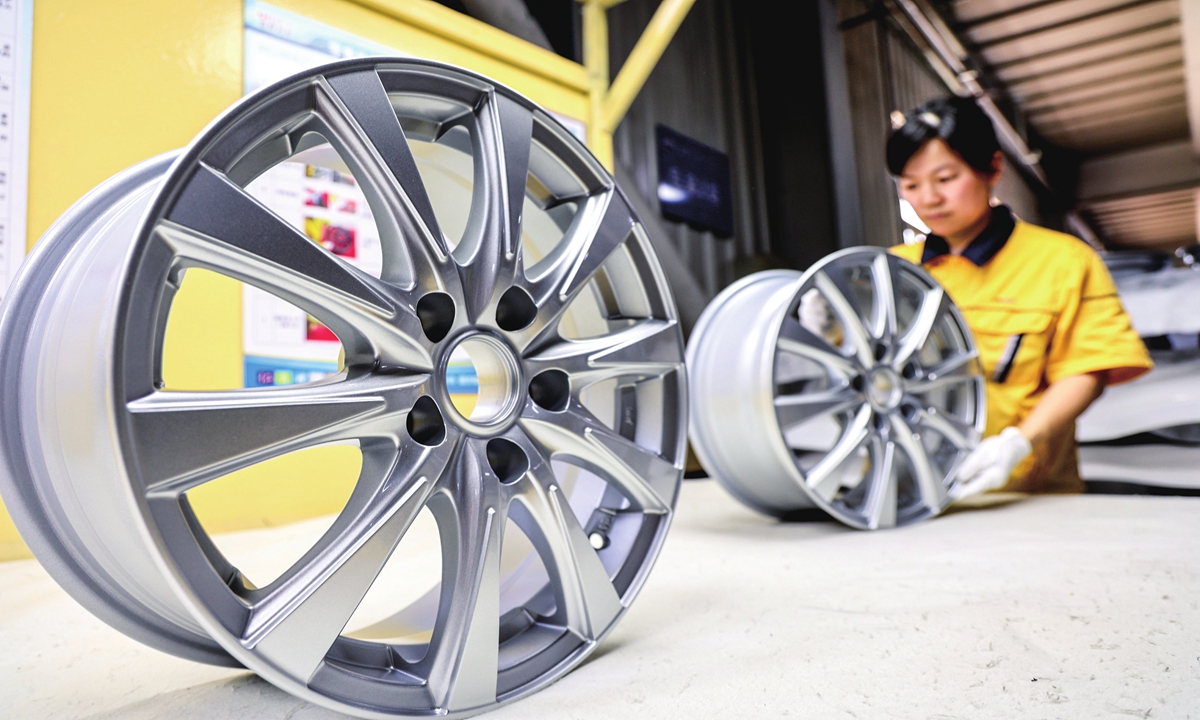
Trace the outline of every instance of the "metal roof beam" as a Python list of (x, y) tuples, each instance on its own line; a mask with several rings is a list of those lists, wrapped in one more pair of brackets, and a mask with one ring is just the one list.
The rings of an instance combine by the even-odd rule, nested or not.
[(979, 43), (978, 48), (985, 49), (1016, 40), (1067, 27), (1092, 20), (1101, 18), (1146, 5), (1165, 2), (1167, 0), (1133, 0), (1127, 3), (1034, 28), (995, 38)]
[(1097, 80), (1060, 87), (1053, 90), (1025, 95), (1018, 95), (1022, 105), (1080, 90), (1084, 90), (1099, 87), (1105, 84), (1113, 83), (1154, 73), (1178, 68), (1178, 63), (1172, 62), (1126, 73), (1116, 74), (1102, 80)]
[(1007, 84), (1016, 85), (1068, 73), (1091, 68), (1113, 62), (1126, 60), (1161, 50), (1178, 47), (1179, 42), (1174, 40), (1146, 46), (1069, 65), (1045, 71), (1037, 72), (1013, 78), (1003, 78)]
[(1033, 2), (996, 12), (991, 14), (979, 16), (963, 22), (955, 24), (960, 28), (966, 30), (1023, 14), (1032, 11), (1059, 4), (1066, 0), (1037, 0)]
[(1180, 5), (1183, 37), (1185, 74), (1188, 103), (1188, 114), (1193, 154), (1200, 157), (1200, 5), (1191, 0), (1181, 0)]
[(1057, 114), (1069, 110), (1074, 111), (1078, 108), (1086, 108), (1114, 101), (1124, 101), (1133, 96), (1152, 94), (1163, 89), (1175, 87), (1181, 85), (1180, 78), (1170, 78), (1163, 80), (1158, 80), (1140, 85), (1135, 89), (1128, 89), (1072, 99), (1058, 104), (1048, 104), (1026, 109), (1026, 114), (1032, 121), (1042, 116)]
[(1152, 147), (1100, 157), (1084, 162), (1080, 167), (1078, 198), (1081, 203), (1092, 203), (1120, 198), (1147, 195), (1188, 188), (1200, 187), (1200, 163), (1192, 153), (1190, 141), (1182, 140)]
[(1016, 59), (997, 63), (992, 66), (994, 71), (999, 72), (1015, 66), (1059, 56), (1104, 45), (1114, 41), (1122, 40), (1178, 25), (1180, 21), (1174, 17), (1167, 20), (1138, 27), (1117, 33), (1073, 44), (1055, 48), (1038, 53), (1026, 55)]

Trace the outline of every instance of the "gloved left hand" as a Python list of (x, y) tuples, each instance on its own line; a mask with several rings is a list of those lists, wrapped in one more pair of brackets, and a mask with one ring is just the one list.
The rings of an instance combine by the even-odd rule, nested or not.
[(999, 435), (984, 439), (964, 461), (958, 473), (959, 481), (949, 494), (953, 500), (959, 500), (1002, 487), (1006, 482), (1017, 465), (1032, 452), (1032, 446), (1028, 439), (1015, 427), (1006, 427)]

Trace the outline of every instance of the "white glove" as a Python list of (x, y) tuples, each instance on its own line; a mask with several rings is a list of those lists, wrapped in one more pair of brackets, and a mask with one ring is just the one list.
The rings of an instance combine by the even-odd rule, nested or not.
[(798, 313), (801, 326), (835, 346), (841, 344), (840, 329), (829, 305), (827, 300), (817, 289), (813, 288), (806, 292), (801, 298)]
[(959, 483), (950, 491), (951, 499), (957, 500), (978, 495), (1003, 486), (1017, 465), (1032, 452), (1032, 446), (1028, 439), (1015, 427), (1006, 427), (999, 435), (983, 439), (962, 464), (958, 473)]

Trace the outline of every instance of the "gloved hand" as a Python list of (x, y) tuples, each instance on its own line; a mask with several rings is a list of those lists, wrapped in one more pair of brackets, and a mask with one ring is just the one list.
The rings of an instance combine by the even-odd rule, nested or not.
[(1028, 439), (1015, 427), (1006, 427), (999, 435), (983, 439), (962, 464), (958, 473), (959, 481), (950, 493), (952, 500), (959, 500), (1002, 487), (1018, 464), (1032, 452), (1032, 446)]
[(806, 292), (801, 298), (798, 313), (801, 326), (835, 346), (841, 345), (842, 340), (841, 329), (826, 299), (817, 289), (813, 288)]

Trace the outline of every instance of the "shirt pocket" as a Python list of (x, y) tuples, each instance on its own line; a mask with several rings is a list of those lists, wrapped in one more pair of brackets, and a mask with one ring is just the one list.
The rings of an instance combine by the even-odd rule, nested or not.
[(1050, 341), (1056, 314), (1051, 310), (999, 307), (978, 307), (963, 310), (963, 314), (974, 335), (982, 366), (987, 380), (1008, 386), (1026, 388), (1031, 391), (1041, 384), (1045, 369)]

